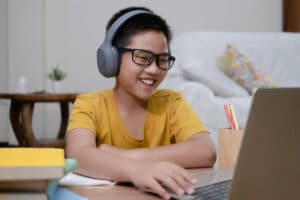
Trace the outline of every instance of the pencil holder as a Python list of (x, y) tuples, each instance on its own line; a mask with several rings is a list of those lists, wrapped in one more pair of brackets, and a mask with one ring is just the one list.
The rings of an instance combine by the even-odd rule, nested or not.
[(230, 129), (222, 128), (218, 130), (218, 164), (220, 169), (228, 168), (230, 169), (234, 169), (238, 155), (243, 135), (244, 129)]

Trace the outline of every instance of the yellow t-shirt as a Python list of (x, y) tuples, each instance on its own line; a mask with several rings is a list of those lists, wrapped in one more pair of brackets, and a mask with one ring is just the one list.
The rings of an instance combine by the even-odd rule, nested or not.
[(113, 90), (109, 89), (93, 93), (82, 94), (77, 97), (72, 109), (69, 121), (67, 132), (77, 128), (87, 129), (96, 135), (96, 142), (97, 146), (103, 143), (126, 149), (161, 146), (184, 141), (193, 135), (199, 132), (208, 131), (201, 122), (197, 114), (178, 92), (170, 90), (157, 90), (150, 98), (148, 102), (147, 112), (144, 126), (143, 139), (138, 139), (129, 134), (119, 114), (116, 103)]

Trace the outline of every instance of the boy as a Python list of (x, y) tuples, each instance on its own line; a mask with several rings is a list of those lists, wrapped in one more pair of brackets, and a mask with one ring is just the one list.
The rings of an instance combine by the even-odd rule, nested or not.
[(169, 90), (156, 90), (175, 60), (169, 49), (169, 45), (171, 38), (171, 33), (167, 24), (162, 18), (146, 8), (140, 7), (131, 7), (120, 11), (114, 15), (107, 25), (105, 42), (98, 49), (98, 66), (101, 73), (107, 77), (116, 76), (115, 88), (102, 91), (78, 96), (73, 106), (68, 128), (66, 149), (68, 157), (76, 158), (79, 163), (77, 172), (88, 176), (102, 178), (122, 182), (131, 182), (138, 187), (150, 188), (165, 199), (169, 199), (170, 195), (161, 185), (165, 186), (178, 195), (194, 193), (192, 185), (196, 182), (184, 168), (201, 167), (212, 167), (215, 161), (215, 151), (214, 146), (206, 130), (197, 115), (179, 93)]

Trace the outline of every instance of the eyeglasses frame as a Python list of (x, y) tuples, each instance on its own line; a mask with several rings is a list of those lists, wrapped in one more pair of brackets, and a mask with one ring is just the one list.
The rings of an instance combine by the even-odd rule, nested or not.
[[(117, 48), (120, 53), (129, 52), (131, 52), (132, 61), (136, 64), (142, 66), (150, 66), (153, 62), (155, 59), (157, 67), (163, 70), (168, 70), (172, 68), (174, 63), (176, 59), (175, 57), (167, 53), (156, 54), (153, 52), (148, 50), (135, 48), (129, 48), (119, 47), (121, 48)], [(134, 57), (134, 52), (138, 50), (141, 51), (146, 52), (152, 55), (151, 63), (145, 64), (136, 63)], [(168, 56), (169, 58), (169, 63), (171, 63), (168, 68), (164, 68), (159, 65), (159, 57), (162, 56)]]

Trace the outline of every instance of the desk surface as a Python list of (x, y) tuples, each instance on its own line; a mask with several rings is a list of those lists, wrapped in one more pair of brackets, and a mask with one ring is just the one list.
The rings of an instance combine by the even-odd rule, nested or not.
[[(68, 187), (68, 189), (78, 194), (91, 200), (101, 199), (102, 200), (118, 200), (116, 199), (129, 200), (135, 199), (142, 200), (156, 200), (160, 199), (158, 196), (152, 195), (139, 190), (136, 187), (123, 185), (116, 185), (114, 186), (92, 186), (74, 187)], [(195, 173), (208, 172), (216, 172), (216, 169), (212, 168), (204, 168), (202, 169), (189, 169), (189, 172), (193, 174)]]
[(0, 98), (7, 99), (15, 100), (18, 101), (37, 102), (51, 102), (70, 101), (74, 101), (78, 93), (23, 93), (25, 94), (19, 93), (0, 93)]

